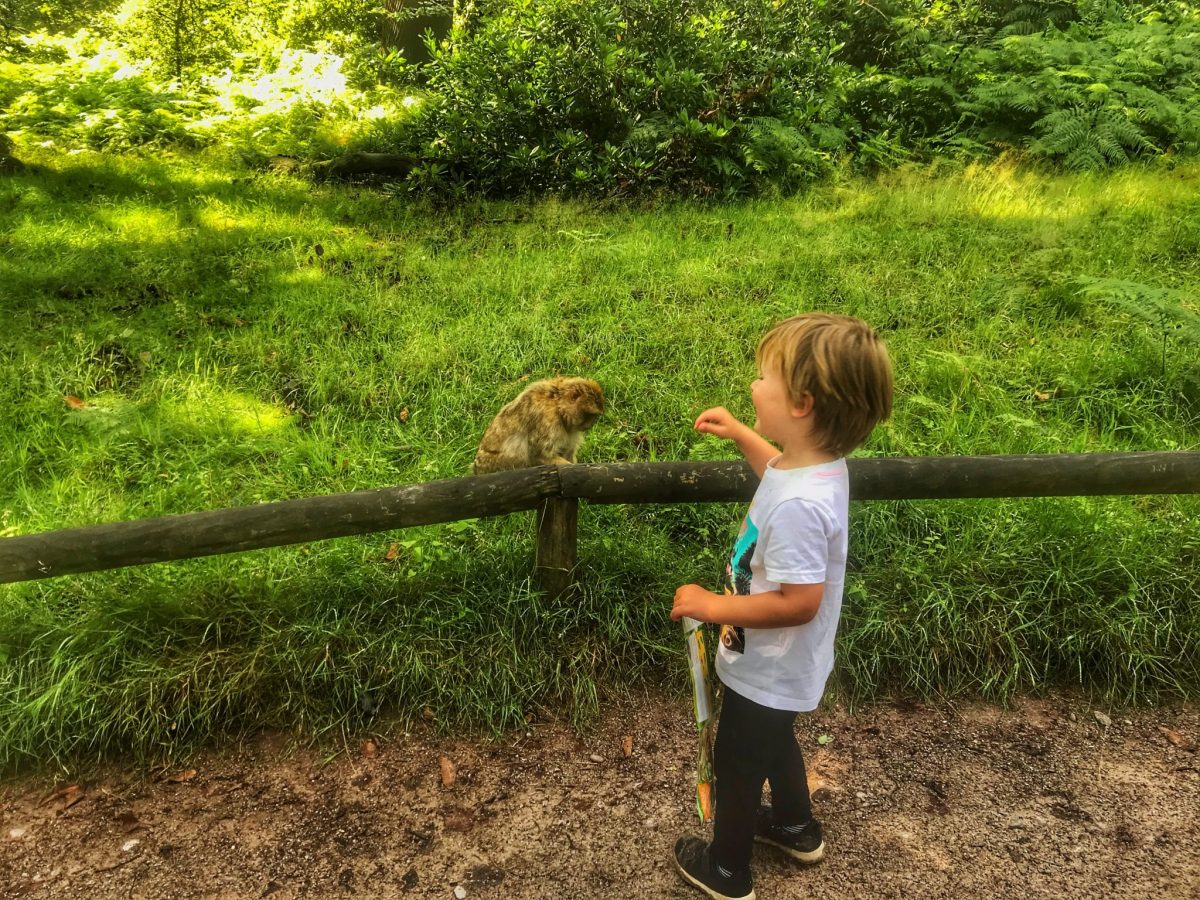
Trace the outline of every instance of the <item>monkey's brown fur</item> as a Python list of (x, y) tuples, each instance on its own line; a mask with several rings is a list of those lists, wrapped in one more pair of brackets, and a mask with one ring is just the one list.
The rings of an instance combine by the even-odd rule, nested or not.
[(573, 463), (585, 432), (591, 428), (604, 410), (604, 398), (601, 386), (593, 380), (579, 377), (561, 377), (531, 383), (512, 401), (503, 407), (486, 430), (475, 458), (473, 472), (480, 474), (539, 465)]

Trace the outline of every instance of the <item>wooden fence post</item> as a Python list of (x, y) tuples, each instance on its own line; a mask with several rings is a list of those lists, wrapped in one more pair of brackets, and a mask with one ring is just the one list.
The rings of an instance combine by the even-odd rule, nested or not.
[(549, 596), (555, 599), (565, 597), (572, 589), (577, 558), (577, 524), (578, 500), (574, 498), (551, 498), (542, 502), (537, 511), (537, 542), (535, 562), (535, 575), (538, 586)]

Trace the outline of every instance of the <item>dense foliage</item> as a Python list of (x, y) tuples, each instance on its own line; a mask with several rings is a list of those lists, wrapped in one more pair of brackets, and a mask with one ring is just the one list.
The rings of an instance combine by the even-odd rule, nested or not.
[[(1013, 150), (1076, 170), (1101, 169), (1133, 159), (1200, 149), (1200, 13), (1193, 3), (1174, 0), (969, 0), (947, 3), (924, 0), (686, 0), (488, 0), (462, 5), (452, 28), (447, 4), (387, 4), (397, 12), (351, 3), (216, 4), (208, 0), (132, 0), (113, 11), (94, 10), (92, 29), (69, 38), (20, 30), (45, 25), (56, 9), (8, 0), (0, 8), (11, 60), (0, 65), (0, 99), (5, 129), (76, 145), (117, 148), (145, 143), (229, 143), (251, 158), (285, 151), (311, 158), (329, 157), (347, 146), (401, 152), (417, 160), (407, 187), (439, 193), (514, 193), (552, 191), (627, 194), (667, 191), (695, 196), (729, 196), (808, 183), (844, 157), (869, 168), (947, 153), (977, 157)], [(428, 60), (416, 61), (414, 27), (445, 20), (441, 35), (428, 34)], [(79, 24), (78, 8), (58, 16), (73, 27)]]

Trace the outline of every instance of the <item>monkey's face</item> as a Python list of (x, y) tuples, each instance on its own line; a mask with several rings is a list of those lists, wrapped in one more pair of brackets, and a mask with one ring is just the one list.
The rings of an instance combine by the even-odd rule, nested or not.
[(577, 377), (564, 386), (563, 397), (572, 407), (574, 423), (579, 430), (589, 430), (604, 412), (605, 404), (602, 388), (596, 381)]

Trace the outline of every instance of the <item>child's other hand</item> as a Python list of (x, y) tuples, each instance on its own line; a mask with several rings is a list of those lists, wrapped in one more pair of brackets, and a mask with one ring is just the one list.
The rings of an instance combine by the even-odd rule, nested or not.
[(670, 616), (672, 621), (678, 621), (685, 616), (706, 622), (714, 622), (716, 614), (717, 595), (696, 584), (687, 584), (678, 588), (675, 594), (673, 606)]
[(715, 407), (702, 412), (694, 424), (695, 430), (727, 439), (734, 439), (738, 429), (743, 427), (741, 422), (723, 407)]

